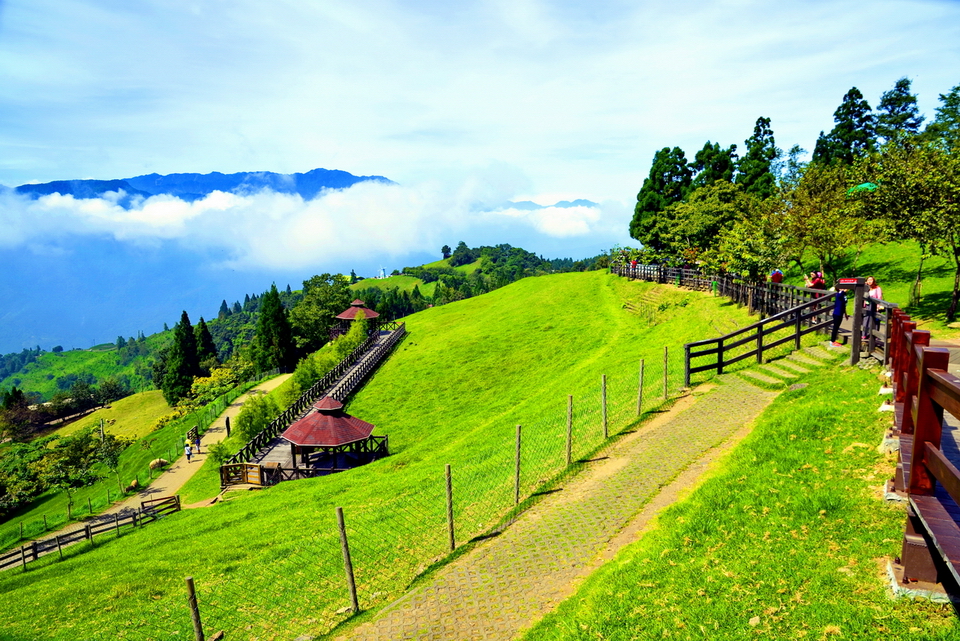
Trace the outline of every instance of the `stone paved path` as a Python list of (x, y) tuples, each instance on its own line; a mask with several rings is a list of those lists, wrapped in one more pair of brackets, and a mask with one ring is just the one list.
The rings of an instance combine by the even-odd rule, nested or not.
[(631, 522), (655, 496), (679, 474), (708, 455), (759, 415), (777, 393), (759, 389), (737, 377), (724, 376), (723, 383), (696, 400), (690, 398), (679, 401), (688, 407), (656, 420), (620, 441), (603, 457), (557, 492), (537, 504), (505, 531), (439, 571), (434, 577), (380, 612), (373, 619), (336, 638), (341, 639), (513, 639), (574, 591), (577, 584), (593, 571), (601, 558), (609, 558), (613, 548), (627, 544), (632, 537), (616, 536), (623, 530), (631, 531)]

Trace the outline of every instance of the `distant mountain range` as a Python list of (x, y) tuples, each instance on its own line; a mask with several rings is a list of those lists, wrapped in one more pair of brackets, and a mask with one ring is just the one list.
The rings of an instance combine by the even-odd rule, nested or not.
[(344, 171), (318, 168), (305, 173), (282, 174), (271, 172), (243, 172), (231, 174), (216, 172), (207, 174), (185, 173), (162, 175), (156, 173), (123, 179), (103, 180), (70, 180), (21, 185), (15, 188), (15, 192), (36, 198), (55, 193), (72, 196), (79, 199), (98, 198), (121, 192), (125, 194), (116, 201), (126, 208), (133, 200), (163, 194), (171, 195), (190, 202), (202, 198), (215, 191), (246, 195), (269, 189), (277, 193), (298, 194), (305, 199), (312, 199), (325, 189), (342, 189), (364, 181), (393, 182), (383, 176), (356, 176)]

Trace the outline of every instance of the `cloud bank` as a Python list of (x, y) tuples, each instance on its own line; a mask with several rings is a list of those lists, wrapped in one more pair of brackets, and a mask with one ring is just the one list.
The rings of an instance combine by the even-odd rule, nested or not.
[(501, 204), (510, 199), (517, 182), (502, 176), (479, 175), (453, 185), (436, 183), (408, 186), (369, 181), (341, 190), (327, 190), (313, 199), (265, 190), (247, 196), (217, 191), (191, 203), (166, 194), (137, 200), (123, 207), (124, 193), (111, 193), (93, 200), (53, 194), (33, 200), (9, 191), (0, 196), (0, 248), (30, 247), (37, 253), (66, 251), (90, 236), (109, 237), (125, 243), (150, 244), (172, 240), (187, 249), (215, 257), (218, 267), (250, 271), (271, 270), (341, 269), (373, 257), (396, 259), (419, 252), (435, 253), (440, 246), (463, 240), (472, 245), (505, 242), (543, 253), (585, 245), (604, 247), (623, 240), (629, 213), (622, 203), (516, 208)]

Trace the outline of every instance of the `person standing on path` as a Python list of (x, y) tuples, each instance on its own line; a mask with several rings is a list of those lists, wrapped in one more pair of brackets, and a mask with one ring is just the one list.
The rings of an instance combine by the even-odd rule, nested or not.
[[(871, 304), (865, 300), (863, 304), (864, 310), (862, 325), (863, 335), (867, 336), (869, 331), (870, 332), (879, 327), (879, 321), (874, 319), (874, 315), (870, 313)], [(866, 279), (866, 284), (869, 289), (867, 295), (871, 299), (882, 300), (882, 290), (872, 275)]]
[(191, 447), (189, 443), (186, 443), (184, 447), (184, 453), (187, 459), (188, 463), (192, 462), (191, 461), (191, 456), (192, 452)]
[(195, 438), (194, 444), (196, 448), (196, 452), (199, 456), (200, 453), (200, 449), (201, 441), (199, 434), (196, 435)]
[(838, 290), (834, 301), (833, 314), (833, 322), (831, 336), (831, 344), (835, 347), (839, 347), (842, 345), (837, 341), (840, 325), (844, 317), (849, 317), (846, 313), (846, 292), (843, 290)]

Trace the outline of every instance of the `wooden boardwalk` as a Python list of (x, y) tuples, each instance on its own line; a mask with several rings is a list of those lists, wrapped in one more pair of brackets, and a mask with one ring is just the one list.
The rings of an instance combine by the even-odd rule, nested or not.
[[(352, 375), (356, 372), (369, 367), (371, 360), (379, 358), (378, 348), (388, 341), (395, 331), (382, 330), (377, 339), (363, 356), (336, 381), (324, 394), (342, 401), (352, 392), (357, 384)], [(290, 442), (278, 435), (262, 449), (254, 455), (250, 462), (262, 464), (279, 464), (280, 468), (289, 469), (296, 467), (293, 460)], [(296, 420), (312, 411), (312, 406), (302, 413)]]

